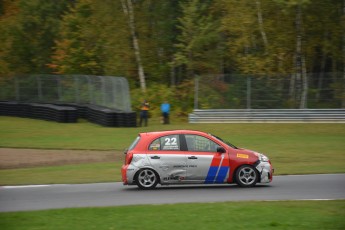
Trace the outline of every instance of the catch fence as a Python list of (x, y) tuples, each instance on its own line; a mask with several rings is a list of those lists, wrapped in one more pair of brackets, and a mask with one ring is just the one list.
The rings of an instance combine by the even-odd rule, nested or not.
[[(300, 109), (301, 105), (302, 95), (304, 87), (302, 79), (295, 75), (283, 76), (271, 76), (249, 75), (230, 74), (228, 75), (206, 75), (195, 77), (195, 94), (194, 109)], [(306, 96), (305, 102), (302, 109), (321, 109), (340, 108), (344, 106), (345, 84), (344, 73), (312, 73), (307, 75)]]
[(131, 112), (131, 103), (128, 83), (126, 79), (122, 77), (102, 76), (76, 75), (15, 75), (17, 76), (1, 77), (0, 80), (0, 85), (1, 89), (0, 94), (0, 101), (12, 101), (30, 103), (72, 104), (87, 105), (93, 105), (105, 107), (126, 112)]

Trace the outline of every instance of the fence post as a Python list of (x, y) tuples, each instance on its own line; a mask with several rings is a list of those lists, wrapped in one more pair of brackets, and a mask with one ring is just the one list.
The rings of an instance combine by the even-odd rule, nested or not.
[(105, 81), (107, 81), (106, 77), (102, 76), (96, 76), (99, 77), (99, 78), (101, 82), (102, 99), (103, 103), (102, 104), (102, 106), (106, 106), (106, 86), (105, 86), (107, 82)]
[(38, 98), (41, 103), (42, 101), (42, 84), (40, 75), (36, 75), (37, 84), (38, 90)]
[(15, 76), (14, 79), (15, 87), (16, 101), (20, 101), (20, 91), (19, 84), (17, 76)]
[(74, 75), (73, 78), (74, 76), (74, 81), (75, 93), (74, 91), (75, 95), (75, 103), (79, 103), (78, 104), (80, 103), (79, 86), (79, 75)]
[(251, 108), (251, 77), (249, 76), (247, 76), (247, 109), (250, 110)]
[(199, 76), (195, 75), (195, 85), (194, 100), (194, 109), (198, 109), (198, 98), (199, 82)]
[(93, 98), (93, 94), (92, 96), (93, 90), (93, 88), (91, 80), (89, 75), (83, 75), (86, 77), (88, 84), (87, 82), (88, 86), (88, 90), (89, 102), (87, 103), (92, 104)]

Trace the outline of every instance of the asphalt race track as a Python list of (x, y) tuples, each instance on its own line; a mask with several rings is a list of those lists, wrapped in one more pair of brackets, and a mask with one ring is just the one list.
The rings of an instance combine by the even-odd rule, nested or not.
[(153, 190), (146, 191), (140, 190), (135, 186), (124, 186), (120, 183), (71, 184), (24, 186), (6, 186), (0, 187), (0, 212), (52, 209), (60, 208), (81, 207), (114, 206), (145, 204), (164, 204), (194, 202), (211, 202), (234, 201), (257, 200), (312, 200), (345, 199), (345, 174), (320, 174), (314, 175), (275, 176), (273, 182), (269, 184), (259, 184), (255, 187), (251, 188), (241, 188), (236, 185), (220, 185), (164, 186), (160, 186)]

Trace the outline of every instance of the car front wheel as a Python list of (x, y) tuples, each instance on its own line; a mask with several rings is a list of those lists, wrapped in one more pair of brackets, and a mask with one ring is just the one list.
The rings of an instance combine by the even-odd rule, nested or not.
[(236, 182), (239, 186), (244, 187), (253, 187), (257, 183), (258, 179), (259, 176), (257, 171), (253, 166), (249, 165), (242, 165), (236, 172)]
[(138, 187), (142, 189), (151, 189), (155, 188), (158, 183), (158, 178), (156, 173), (151, 169), (142, 169), (138, 172), (137, 176), (136, 181)]

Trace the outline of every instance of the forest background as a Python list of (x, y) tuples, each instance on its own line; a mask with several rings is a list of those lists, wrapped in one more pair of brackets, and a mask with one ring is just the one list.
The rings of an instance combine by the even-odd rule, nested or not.
[[(286, 100), (283, 108), (345, 108), (345, 0), (101, 0), (61, 0), (57, 1), (37, 0), (0, 0), (0, 81), (18, 74), (76, 74), (126, 77), (130, 84), (133, 108), (136, 109), (143, 99), (149, 100), (153, 106), (153, 110), (158, 113), (160, 104), (166, 99), (171, 103), (176, 114), (185, 115), (193, 109), (196, 82), (204, 76), (208, 76), (203, 86), (205, 94), (199, 97), (199, 103), (202, 108), (210, 108), (221, 96), (231, 91), (231, 76), (269, 80), (275, 78), (268, 91), (266, 85), (262, 86), (268, 97), (272, 88), (287, 87)], [(312, 106), (307, 104), (308, 98), (315, 98)], [(322, 101), (324, 97), (331, 99), (326, 102)], [(230, 93), (231, 99), (237, 96)]]

